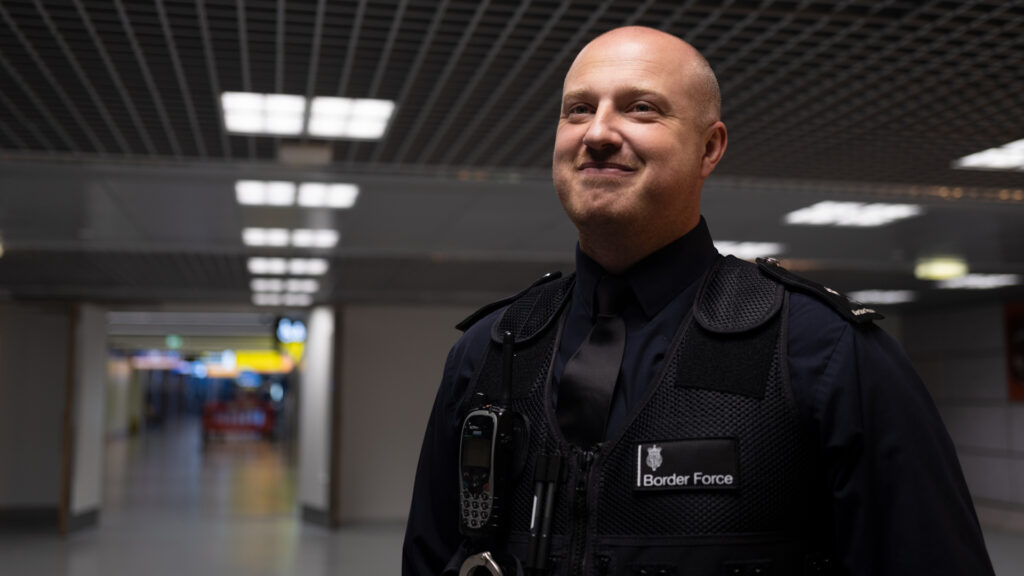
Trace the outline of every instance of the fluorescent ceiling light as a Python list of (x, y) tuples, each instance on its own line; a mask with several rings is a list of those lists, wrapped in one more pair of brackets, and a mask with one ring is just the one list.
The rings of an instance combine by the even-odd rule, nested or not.
[(857, 302), (865, 304), (888, 305), (907, 303), (914, 301), (916, 297), (914, 292), (909, 290), (861, 290), (848, 293), (848, 297)]
[(319, 289), (319, 284), (316, 280), (312, 279), (289, 278), (286, 282), (286, 291), (292, 293), (316, 293)]
[(270, 276), (290, 274), (297, 276), (316, 276), (325, 274), (329, 267), (328, 260), (320, 258), (293, 258), (289, 259), (281, 258), (253, 257), (248, 259), (248, 271), (255, 276)]
[(247, 265), (249, 272), (254, 275), (282, 275), (287, 273), (288, 269), (288, 261), (284, 258), (253, 257), (248, 259)]
[(261, 306), (278, 306), (282, 305), (283, 299), (283, 295), (279, 293), (254, 293), (252, 296), (252, 301), (254, 305)]
[(998, 147), (990, 148), (955, 160), (952, 164), (953, 168), (962, 169), (1024, 171), (1024, 138)]
[(307, 182), (299, 185), (298, 192), (298, 205), (305, 207), (316, 208), (320, 207), (335, 208), (350, 208), (354, 205), (359, 193), (359, 187), (354, 184), (341, 183), (337, 184), (317, 183)]
[(283, 292), (285, 289), (285, 280), (278, 278), (253, 278), (250, 283), (250, 287), (253, 292)]
[(353, 99), (337, 97), (313, 97), (307, 130), (309, 135), (319, 137), (330, 138), (364, 140), (380, 139), (385, 133), (395, 106), (394, 101), (373, 99)]
[(252, 294), (252, 301), (254, 305), (261, 306), (285, 306), (302, 307), (311, 306), (313, 302), (313, 298), (310, 294), (300, 293), (261, 293), (257, 292)]
[(259, 205), (288, 206), (294, 203), (296, 187), (294, 183), (283, 181), (267, 181), (241, 180), (236, 182), (235, 189), (238, 203), (244, 205)]
[(297, 136), (302, 134), (307, 100), (303, 96), (280, 94), (269, 94), (242, 92), (224, 92), (221, 96), (225, 125), (228, 131), (232, 133), (255, 135)]
[(298, 276), (316, 276), (325, 274), (329, 267), (327, 260), (320, 258), (293, 258), (288, 263), (288, 273)]
[(290, 278), (286, 279), (278, 278), (253, 278), (250, 283), (251, 290), (255, 293), (280, 293), (284, 292), (293, 293), (302, 293), (309, 294), (316, 293), (319, 289), (319, 284), (316, 280), (309, 278)]
[(785, 251), (782, 244), (770, 242), (747, 242), (725, 241), (715, 241), (714, 244), (717, 250), (723, 254), (731, 254), (738, 258), (746, 260), (752, 260), (758, 257), (764, 257), (778, 255)]
[(922, 206), (910, 204), (900, 204), (823, 201), (789, 213), (784, 218), (785, 224), (798, 225), (856, 227), (870, 227), (887, 225), (900, 220), (920, 215), (923, 211)]
[(339, 235), (338, 231), (330, 229), (322, 229), (318, 230), (306, 229), (297, 229), (292, 231), (291, 236), (291, 242), (292, 246), (302, 248), (330, 248), (336, 246), (339, 240)]
[(1021, 281), (1021, 276), (1014, 274), (967, 274), (959, 277), (940, 281), (937, 287), (945, 289), (994, 289), (1004, 287), (1018, 285)]
[(346, 183), (325, 183), (307, 182), (297, 185), (293, 182), (279, 181), (238, 180), (235, 185), (237, 203), (243, 205), (266, 206), (290, 206), (296, 204), (296, 189), (298, 193), (298, 206), (311, 208), (351, 208), (355, 203), (360, 191), (358, 185)]
[(281, 228), (245, 228), (242, 233), (243, 243), (248, 246), (267, 246), (280, 247), (287, 246), (289, 242), (289, 233), (287, 229)]
[(313, 304), (313, 297), (309, 294), (303, 294), (287, 293), (283, 295), (283, 301), (284, 305), (289, 306), (305, 307)]
[(915, 277), (922, 280), (944, 280), (963, 276), (967, 274), (968, 268), (966, 263), (963, 259), (949, 257), (921, 259), (915, 266)]

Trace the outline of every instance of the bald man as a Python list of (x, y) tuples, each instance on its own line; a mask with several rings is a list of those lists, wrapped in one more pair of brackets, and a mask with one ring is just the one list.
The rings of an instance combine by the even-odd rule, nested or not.
[[(553, 181), (561, 203), (579, 232), (574, 275), (545, 277), (519, 295), (484, 307), (458, 325), (465, 333), (450, 352), (423, 443), (403, 552), (403, 575), (456, 574), (463, 567), (503, 574), (697, 575), (837, 574), (872, 575), (992, 574), (977, 519), (950, 440), (925, 389), (899, 347), (871, 322), (880, 315), (768, 261), (751, 264), (717, 254), (700, 210), (700, 190), (728, 147), (717, 81), (707, 61), (687, 42), (653, 29), (627, 26), (597, 37), (580, 52), (566, 75), (553, 157)], [(490, 477), (472, 438), (486, 428), (464, 426), (470, 413), (528, 421), (528, 435), (507, 434), (515, 453), (498, 455), (505, 467)], [(502, 497), (500, 509), (486, 503), (493, 490)]]

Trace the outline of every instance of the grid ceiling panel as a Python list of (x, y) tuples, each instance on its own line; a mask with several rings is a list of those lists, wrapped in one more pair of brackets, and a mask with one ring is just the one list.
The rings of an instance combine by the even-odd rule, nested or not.
[(227, 135), (223, 123), (218, 94), (228, 90), (397, 99), (399, 104), (385, 139), (379, 142), (332, 142), (335, 164), (544, 170), (548, 164), (562, 78), (577, 50), (596, 34), (627, 22), (655, 26), (686, 38), (705, 53), (720, 77), (731, 148), (718, 172), (737, 176), (865, 180), (984, 186), (1012, 186), (1020, 179), (1012, 174), (952, 171), (948, 166), (955, 157), (1024, 137), (1024, 1), (819, 1), (513, 0), (483, 2), (419, 0), (130, 0), (4, 0), (0, 5), (0, 153), (72, 155), (82, 157), (212, 160), (246, 158), (273, 161), (285, 139)]

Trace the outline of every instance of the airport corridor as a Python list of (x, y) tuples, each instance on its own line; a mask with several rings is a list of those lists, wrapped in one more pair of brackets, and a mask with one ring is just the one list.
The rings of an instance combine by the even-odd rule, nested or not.
[(397, 524), (349, 526), (333, 532), (301, 522), (295, 505), (296, 473), (293, 460), (284, 445), (265, 442), (255, 436), (236, 435), (214, 440), (204, 449), (198, 419), (186, 418), (136, 436), (113, 439), (106, 444), (103, 511), (98, 526), (61, 538), (51, 527), (34, 531), (19, 530), (0, 534), (0, 572), (6, 576), (172, 576), (349, 575), (399, 574), (400, 550), (404, 526)]

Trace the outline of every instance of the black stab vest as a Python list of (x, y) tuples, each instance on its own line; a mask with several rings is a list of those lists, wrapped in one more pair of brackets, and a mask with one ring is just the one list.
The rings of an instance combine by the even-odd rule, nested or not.
[[(550, 373), (574, 277), (560, 278), (534, 287), (517, 297), (492, 327), (492, 341), (462, 403), (465, 410), (476, 393), (498, 398), (501, 385), (501, 336), (507, 329), (515, 335), (515, 356), (509, 406), (529, 419), (529, 458), (512, 492), (506, 558), (526, 559), (534, 491), (534, 454), (562, 454), (567, 460), (553, 515), (549, 575), (750, 576), (840, 573), (831, 558), (833, 526), (824, 480), (818, 478), (814, 435), (803, 431), (789, 386), (785, 350), (789, 298), (784, 286), (748, 263), (729, 257), (717, 259), (705, 278), (693, 306), (674, 336), (658, 378), (632, 410), (622, 433), (589, 452), (565, 443), (553, 411)], [(730, 485), (640, 490), (644, 446), (702, 443), (709, 440), (735, 448), (735, 477)]]

